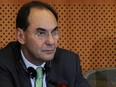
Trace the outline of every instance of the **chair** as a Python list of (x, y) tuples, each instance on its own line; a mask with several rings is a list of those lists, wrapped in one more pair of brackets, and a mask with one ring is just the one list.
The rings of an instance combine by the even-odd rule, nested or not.
[(97, 69), (90, 71), (89, 71), (84, 74), (84, 78), (87, 79), (87, 80), (91, 87), (116, 87), (116, 68), (99, 68), (101, 69)]

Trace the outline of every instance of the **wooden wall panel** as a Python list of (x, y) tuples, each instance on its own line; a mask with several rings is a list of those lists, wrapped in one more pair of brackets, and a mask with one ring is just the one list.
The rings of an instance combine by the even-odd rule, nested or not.
[[(82, 68), (83, 73), (84, 73), (89, 70), (96, 69), (94, 68), (112, 67), (116, 67), (116, 20), (116, 0), (40, 0), (50, 4), (55, 8), (58, 13), (59, 17), (59, 25), (60, 37), (59, 44), (58, 46), (72, 51), (79, 54), (80, 56)], [(9, 42), (13, 40), (16, 40), (15, 35), (15, 20), (18, 9), (22, 6), (22, 4), (28, 1), (32, 1), (30, 0), (1, 0), (0, 7), (0, 48), (3, 48)]]

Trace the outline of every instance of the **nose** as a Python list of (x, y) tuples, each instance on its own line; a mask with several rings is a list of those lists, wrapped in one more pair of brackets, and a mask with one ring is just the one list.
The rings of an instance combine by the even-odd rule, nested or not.
[(46, 44), (49, 45), (54, 45), (55, 41), (54, 43), (54, 39), (52, 35), (50, 33), (46, 40)]

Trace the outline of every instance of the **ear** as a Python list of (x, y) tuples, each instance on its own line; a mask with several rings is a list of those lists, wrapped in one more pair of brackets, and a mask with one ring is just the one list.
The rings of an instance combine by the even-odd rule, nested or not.
[(17, 27), (16, 36), (19, 43), (24, 44), (25, 42), (25, 38), (24, 31), (22, 29), (18, 28)]

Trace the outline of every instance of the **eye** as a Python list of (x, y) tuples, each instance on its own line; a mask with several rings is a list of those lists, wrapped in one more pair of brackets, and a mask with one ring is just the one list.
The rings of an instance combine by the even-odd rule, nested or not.
[(58, 33), (58, 31), (54, 31), (53, 33), (52, 31), (52, 35), (57, 35)]
[(42, 31), (38, 31), (37, 34), (39, 36), (45, 36), (46, 34), (46, 32)]
[(56, 30), (52, 31), (52, 35), (57, 35), (58, 33), (58, 29), (54, 29)]

